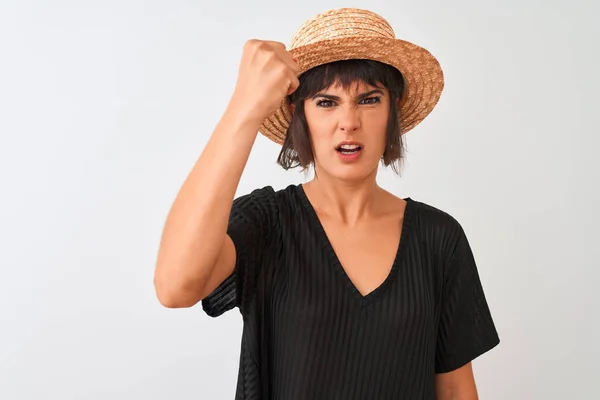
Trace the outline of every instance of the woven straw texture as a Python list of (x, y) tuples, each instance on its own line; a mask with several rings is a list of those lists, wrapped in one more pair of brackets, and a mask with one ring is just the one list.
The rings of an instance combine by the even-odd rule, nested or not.
[[(289, 51), (295, 57), (300, 68), (298, 76), (316, 66), (336, 61), (350, 59), (366, 59), (378, 61), (394, 66), (402, 73), (406, 82), (405, 93), (399, 104), (399, 121), (402, 135), (417, 126), (432, 111), (439, 100), (444, 86), (444, 77), (440, 64), (430, 52), (415, 44), (396, 38), (394, 31), (385, 19), (372, 11), (354, 8), (341, 8), (319, 14), (305, 22), (294, 35), (291, 41)], [(280, 107), (270, 116), (262, 122), (259, 132), (279, 145), (283, 143), (291, 119), (291, 115), (285, 98), (283, 98)]]

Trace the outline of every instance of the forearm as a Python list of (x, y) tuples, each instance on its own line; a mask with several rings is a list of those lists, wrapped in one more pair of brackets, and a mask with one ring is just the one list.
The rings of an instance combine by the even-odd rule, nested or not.
[(436, 400), (479, 400), (471, 362), (462, 367), (450, 372), (440, 374), (436, 375)]
[(219, 255), (226, 232), (229, 214), (238, 184), (257, 134), (259, 123), (231, 103), (217, 125), (205, 148), (196, 162), (181, 188), (166, 219), (158, 254), (155, 275), (155, 285), (158, 297), (164, 303), (191, 303), (200, 298), (203, 287), (210, 275)]
[(436, 390), (436, 400), (479, 400), (476, 391), (466, 391), (444, 390)]

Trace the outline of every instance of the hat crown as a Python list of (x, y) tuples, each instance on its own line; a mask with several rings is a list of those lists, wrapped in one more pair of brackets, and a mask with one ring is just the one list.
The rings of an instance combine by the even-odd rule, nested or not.
[(371, 11), (362, 9), (352, 8), (340, 8), (319, 14), (303, 23), (291, 40), (291, 48), (295, 48), (312, 44), (317, 42), (334, 39), (338, 39), (352, 37), (363, 37), (395, 39), (395, 34), (389, 23), (381, 16)]

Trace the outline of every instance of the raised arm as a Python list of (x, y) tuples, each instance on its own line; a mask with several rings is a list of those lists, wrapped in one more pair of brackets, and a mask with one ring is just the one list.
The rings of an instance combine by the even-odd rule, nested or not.
[(166, 307), (175, 308), (192, 306), (204, 298), (232, 273), (235, 265), (235, 250), (233, 242), (226, 234), (229, 216), (237, 187), (262, 121), (278, 107), (284, 96), (293, 92), (298, 86), (297, 65), (283, 43), (255, 40), (249, 40), (245, 45), (234, 92), (226, 109), (209, 140), (178, 193), (165, 222), (158, 253), (154, 277), (155, 290), (160, 303)]

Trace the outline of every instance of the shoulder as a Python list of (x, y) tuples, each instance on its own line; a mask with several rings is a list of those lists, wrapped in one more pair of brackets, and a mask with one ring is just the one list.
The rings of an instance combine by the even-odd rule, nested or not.
[(265, 203), (273, 203), (275, 204), (293, 201), (297, 201), (298, 193), (298, 185), (289, 185), (283, 188), (277, 189), (270, 185), (258, 187), (243, 193), (237, 196), (234, 201), (238, 203), (242, 202)]
[(277, 189), (270, 185), (256, 187), (252, 189), (241, 194), (239, 197), (268, 198), (270, 197), (275, 198), (279, 198), (292, 195), (297, 194), (297, 193), (301, 185), (292, 184), (287, 185), (287, 186)]
[(440, 229), (456, 229), (460, 228), (460, 224), (453, 214), (446, 209), (441, 208), (438, 206), (415, 199), (409, 197), (408, 200), (412, 205), (415, 213), (418, 219), (423, 222), (426, 223), (432, 227)]
[(457, 218), (449, 211), (433, 204), (410, 198), (408, 198), (412, 211), (411, 215), (423, 241), (429, 241), (440, 247), (440, 251), (443, 253), (451, 250), (464, 235), (463, 227)]
[(276, 189), (270, 185), (259, 187), (243, 192), (234, 199), (232, 209), (232, 213), (258, 213), (262, 214), (279, 215), (279, 212), (295, 208), (302, 200), (298, 185), (290, 185), (280, 189)]

